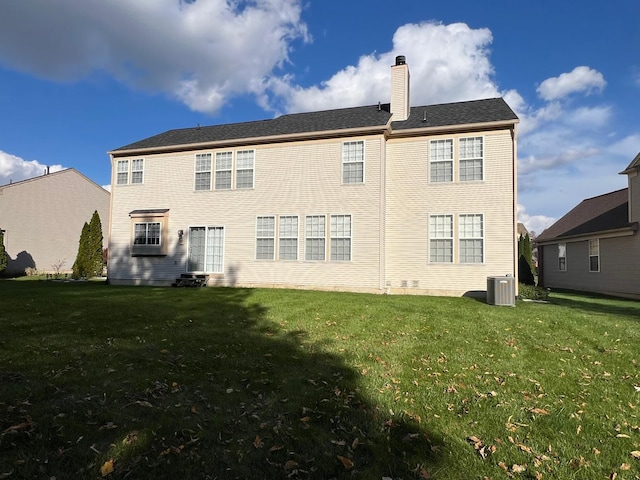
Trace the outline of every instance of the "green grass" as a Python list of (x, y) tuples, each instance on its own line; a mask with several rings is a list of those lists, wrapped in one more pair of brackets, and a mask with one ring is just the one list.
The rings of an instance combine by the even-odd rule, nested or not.
[(552, 293), (549, 303), (518, 302), (516, 308), (490, 306), (474, 299), (368, 295), (284, 290), (211, 288), (185, 289), (107, 286), (98, 282), (4, 281), (0, 281), (0, 479), (125, 479), (190, 478), (215, 479), (343, 478), (526, 479), (639, 479), (640, 418), (640, 302)]

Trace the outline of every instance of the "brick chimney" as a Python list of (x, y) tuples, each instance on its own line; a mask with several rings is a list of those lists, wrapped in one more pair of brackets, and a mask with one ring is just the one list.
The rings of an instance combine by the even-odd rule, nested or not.
[(391, 105), (392, 121), (404, 121), (409, 117), (410, 109), (410, 99), (409, 90), (410, 78), (409, 69), (404, 55), (396, 56), (396, 63), (391, 68)]

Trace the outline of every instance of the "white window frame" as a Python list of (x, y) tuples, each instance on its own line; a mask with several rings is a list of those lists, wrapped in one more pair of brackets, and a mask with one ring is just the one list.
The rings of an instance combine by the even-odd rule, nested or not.
[(150, 246), (157, 247), (162, 245), (162, 222), (152, 221), (154, 222), (134, 222), (134, 239), (133, 244), (136, 246)]
[[(454, 216), (451, 214), (433, 214), (429, 216), (429, 263), (450, 264), (454, 263)], [(450, 252), (450, 256), (442, 255), (437, 252), (446, 252), (446, 245), (449, 245)]]
[[(326, 261), (326, 230), (327, 224), (326, 219), (326, 215), (305, 215), (305, 261)], [(314, 221), (315, 220), (322, 221), (320, 226), (320, 222), (316, 225)]]
[[(485, 225), (484, 214), (472, 213), (470, 214), (460, 214), (458, 217), (458, 252), (460, 264), (483, 264), (485, 261)], [(463, 254), (469, 250), (468, 244), (472, 245), (473, 254), (466, 254), (463, 260)], [(475, 251), (479, 243), (480, 247), (480, 253), (479, 258)], [(479, 218), (479, 224), (476, 222)]]
[[(588, 244), (589, 252), (589, 272), (595, 273), (600, 272), (600, 256), (599, 239), (590, 239)], [(595, 259), (597, 263), (595, 270), (592, 264), (592, 259)]]
[(566, 247), (566, 243), (558, 243), (558, 271), (567, 271)]
[[(429, 179), (430, 183), (451, 183), (455, 180), (454, 143), (453, 138), (446, 138), (444, 139), (437, 139), (429, 141)], [(450, 175), (445, 176), (441, 180), (439, 169), (444, 166), (446, 171), (446, 164), (450, 165), (451, 170)]]
[[(188, 229), (189, 240), (187, 266), (187, 271), (194, 273), (199, 272), (217, 274), (224, 274), (225, 250), (225, 227), (218, 225), (191, 225)], [(193, 245), (192, 242), (192, 236), (195, 230), (204, 230), (203, 265), (204, 269), (196, 269), (192, 263), (191, 257)]]
[(275, 260), (276, 236), (276, 219), (275, 215), (266, 215), (256, 217), (256, 245), (255, 260)]
[[(460, 182), (484, 181), (484, 137), (480, 136), (475, 136), (473, 137), (462, 137), (458, 139), (458, 173)], [(469, 178), (467, 177), (463, 178), (463, 173), (469, 171), (469, 169), (475, 173)], [(477, 161), (480, 165), (479, 177), (475, 175)], [(477, 142), (479, 142), (479, 156), (475, 147)], [(469, 163), (473, 164), (470, 168), (465, 166)], [(471, 146), (467, 145), (471, 142)]]
[(139, 158), (137, 159), (131, 159), (131, 173), (130, 177), (131, 181), (131, 184), (144, 184), (144, 158)]
[(330, 217), (330, 260), (336, 262), (350, 262), (352, 259), (352, 242), (353, 234), (352, 215), (348, 214), (332, 214)]
[[(201, 153), (195, 155), (194, 166), (194, 191), (200, 191), (211, 190), (212, 172), (212, 157), (211, 153)], [(208, 182), (202, 181), (208, 177)]]
[[(361, 184), (365, 183), (365, 143), (362, 139), (355, 141), (347, 141), (342, 143), (342, 185), (357, 184)], [(358, 172), (358, 166), (360, 166), (360, 170)]]
[[(235, 152), (235, 159), (236, 163), (235, 168), (235, 185), (236, 189), (253, 189), (255, 184), (255, 149), (247, 149), (245, 150), (239, 150)], [(250, 184), (244, 181), (245, 176), (249, 177), (246, 172), (250, 172), (250, 177), (251, 181)]]
[(129, 182), (129, 160), (118, 160), (116, 164), (116, 185), (127, 185)]
[[(233, 151), (222, 151), (220, 152), (216, 152), (215, 159), (215, 169), (214, 190), (228, 190), (232, 189), (233, 183)], [(228, 185), (226, 176), (225, 176), (223, 185), (220, 175), (224, 173), (228, 173)]]
[[(299, 250), (299, 219), (297, 215), (280, 215), (278, 221), (278, 260), (298, 260)], [(296, 255), (291, 255), (293, 251)]]

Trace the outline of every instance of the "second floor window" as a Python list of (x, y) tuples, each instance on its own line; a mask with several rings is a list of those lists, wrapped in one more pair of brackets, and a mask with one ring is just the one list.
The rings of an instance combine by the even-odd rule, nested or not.
[(195, 163), (195, 190), (211, 190), (211, 162), (212, 160), (210, 152), (206, 154), (196, 154)]
[(231, 189), (232, 185), (232, 176), (233, 152), (216, 152), (215, 171), (215, 190)]
[(453, 182), (453, 139), (443, 139), (441, 140), (431, 140), (429, 148), (430, 172), (430, 182)]
[(459, 138), (459, 181), (478, 181), (483, 180), (483, 137)]
[(241, 150), (236, 153), (236, 189), (251, 189), (254, 185), (254, 150)]
[(128, 184), (129, 172), (129, 160), (121, 160), (117, 162), (116, 181), (116, 185), (124, 185)]
[(343, 142), (342, 163), (342, 178), (343, 184), (362, 183), (364, 182), (364, 142), (362, 141)]

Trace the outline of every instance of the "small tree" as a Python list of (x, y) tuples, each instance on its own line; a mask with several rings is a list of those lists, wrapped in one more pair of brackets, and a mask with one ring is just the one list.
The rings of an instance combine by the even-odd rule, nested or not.
[(533, 270), (532, 249), (532, 245), (531, 240), (528, 234), (524, 235), (520, 235), (518, 239), (518, 274), (520, 283), (527, 285), (535, 285), (535, 279)]
[(89, 223), (85, 223), (82, 230), (79, 242), (78, 254), (73, 266), (73, 278), (78, 279), (84, 277), (91, 277), (101, 275), (103, 270), (104, 265), (102, 243), (103, 238), (100, 218), (98, 212), (95, 210)]
[(5, 231), (0, 228), (0, 273), (1, 273), (7, 268), (8, 264), (8, 257), (4, 244), (4, 232)]
[(87, 277), (87, 248), (89, 233), (89, 224), (85, 222), (82, 229), (79, 241), (79, 246), (78, 251), (75, 262), (72, 267), (72, 277), (75, 279), (79, 279), (83, 277)]

